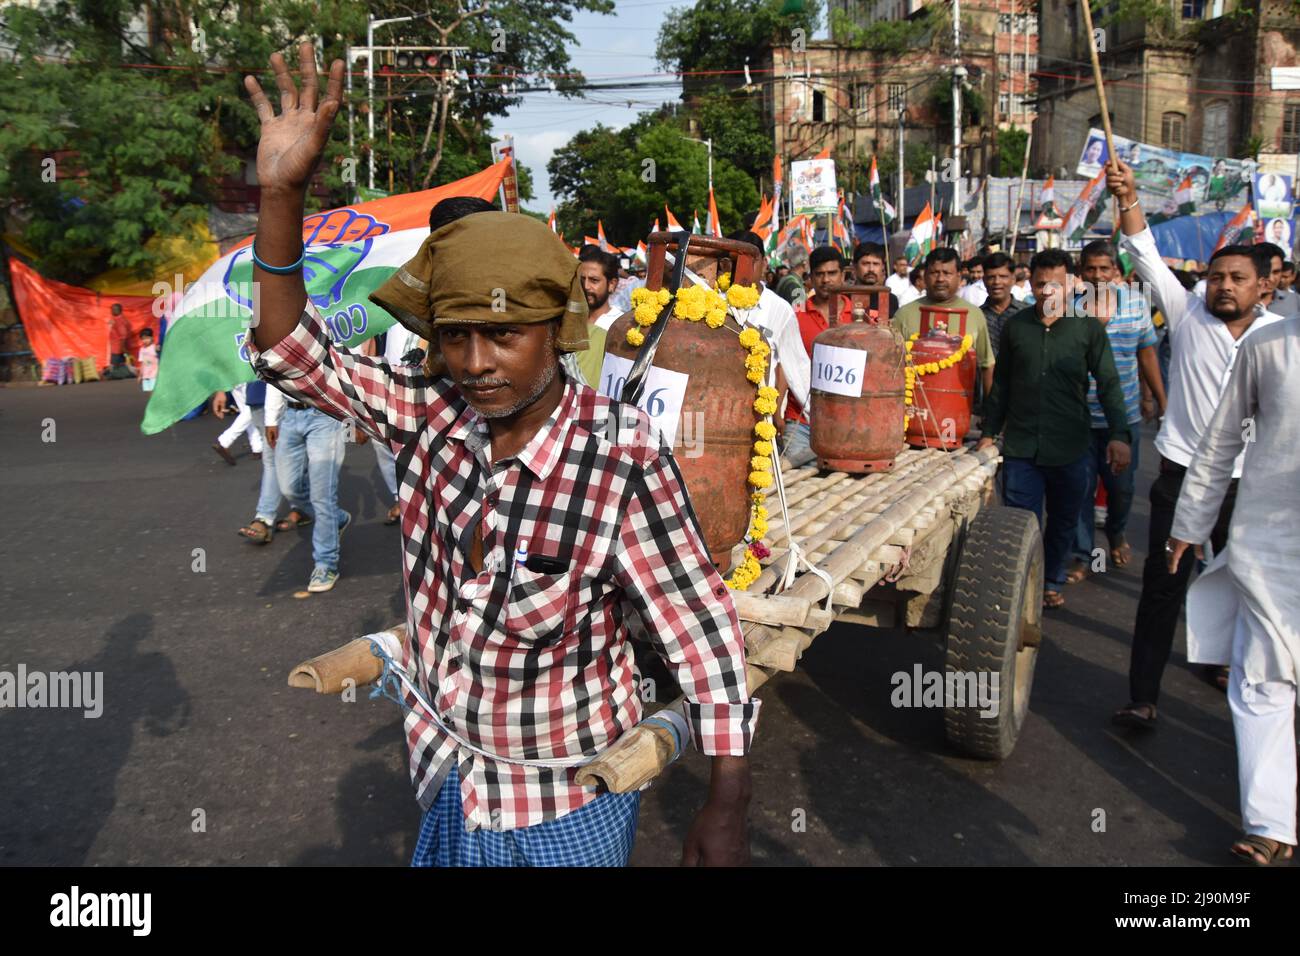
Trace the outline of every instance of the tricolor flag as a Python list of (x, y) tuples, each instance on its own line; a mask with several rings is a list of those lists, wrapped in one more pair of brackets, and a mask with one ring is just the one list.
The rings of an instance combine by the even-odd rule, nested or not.
[[(428, 235), (429, 210), (443, 199), (461, 195), (493, 200), (511, 163), (507, 158), (478, 173), (434, 189), (388, 197), (306, 216), (302, 225), (305, 259), (303, 274), (308, 293), (334, 342), (351, 348), (391, 327), (394, 318), (367, 299), (395, 270), (412, 258)], [(146, 434), (156, 434), (172, 425), (217, 392), (256, 378), (249, 363), (248, 330), (255, 294), (250, 238), (216, 261), (184, 293), (170, 320), (156, 388), (151, 394), (140, 429)]]
[(608, 252), (612, 251), (611, 245), (608, 241), (604, 232), (602, 222), (598, 218), (597, 239), (597, 244), (602, 251)]
[(698, 210), (693, 210), (693, 218), (691, 231), (693, 235), (699, 235), (704, 233), (698, 216)]
[(638, 240), (633, 259), (643, 265), (647, 264), (648, 260), (648, 248), (644, 241)]
[(856, 230), (852, 215), (845, 200), (843, 190), (838, 191), (838, 207), (834, 233), (836, 239), (846, 250), (846, 255), (851, 255), (856, 236)]
[(774, 235), (780, 228), (780, 205), (782, 193), (783, 177), (783, 166), (781, 158), (778, 154), (773, 161), (773, 195), (771, 219), (771, 228)]
[(935, 223), (930, 204), (927, 202), (921, 213), (914, 222), (904, 253), (908, 259), (909, 265), (913, 265), (920, 259), (927, 255), (933, 247), (935, 236)]
[(657, 216), (652, 225), (651, 232), (660, 232), (659, 220)]
[(548, 225), (552, 232), (558, 234), (557, 221), (554, 206), (552, 206), (548, 219)]
[(1035, 230), (1051, 230), (1060, 229), (1063, 224), (1063, 220), (1055, 205), (1054, 192), (1054, 176), (1050, 176), (1040, 194), (1040, 207), (1039, 216), (1034, 225)]
[(1192, 215), (1195, 211), (1194, 188), (1191, 178), (1187, 175), (1175, 190), (1174, 198), (1177, 205), (1178, 215)]
[(676, 232), (683, 231), (684, 227), (678, 222), (666, 205), (665, 206), (666, 220), (665, 231)]
[(771, 200), (767, 197), (763, 197), (760, 205), (760, 209), (751, 228), (753, 232), (766, 241), (771, 233), (770, 223), (773, 215), (773, 206)]
[(895, 219), (895, 211), (885, 198), (881, 186), (876, 160), (873, 155), (870, 173), (870, 194), (873, 203), (877, 208), (883, 222), (887, 229)]
[(1104, 169), (1087, 184), (1067, 214), (1062, 230), (1062, 235), (1068, 239), (1073, 241), (1082, 239), (1087, 232), (1100, 216), (1103, 206), (1101, 199), (1105, 192), (1103, 185), (1106, 173)]
[(716, 238), (721, 238), (723, 235), (717, 210), (714, 193), (712, 187), (710, 187), (708, 205), (708, 225), (707, 234)]
[(1253, 238), (1254, 228), (1254, 213), (1250, 204), (1246, 203), (1243, 207), (1226, 225), (1220, 235), (1212, 252), (1216, 252), (1224, 246), (1241, 243)]

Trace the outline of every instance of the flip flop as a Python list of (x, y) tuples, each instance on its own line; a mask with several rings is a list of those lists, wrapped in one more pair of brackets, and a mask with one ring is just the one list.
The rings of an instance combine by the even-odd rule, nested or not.
[(1246, 834), (1232, 844), (1231, 853), (1240, 859), (1258, 866), (1268, 866), (1278, 862), (1290, 861), (1293, 856), (1293, 846), (1260, 835)]
[(1112, 722), (1133, 729), (1150, 730), (1155, 728), (1157, 720), (1155, 705), (1140, 703), (1130, 703), (1116, 712), (1112, 716)]
[(1112, 543), (1110, 550), (1110, 557), (1112, 562), (1115, 567), (1125, 567), (1130, 563), (1132, 552), (1130, 545), (1121, 537), (1118, 544)]
[(400, 505), (396, 504), (390, 508), (383, 522), (386, 525), (392, 525), (397, 523), (400, 517)]
[[(273, 534), (272, 528), (259, 518), (240, 528), (237, 533), (252, 544), (265, 545), (271, 541)], [(258, 531), (259, 526), (262, 530)]]
[(1064, 607), (1066, 598), (1057, 591), (1044, 590), (1043, 595), (1043, 607), (1046, 609), (1058, 609)]
[(296, 509), (292, 509), (286, 517), (277, 521), (275, 527), (277, 531), (285, 532), (297, 528), (302, 528), (310, 526), (314, 520), (312, 516), (306, 515)]
[(1088, 577), (1090, 572), (1089, 566), (1084, 561), (1076, 561), (1066, 576), (1066, 584), (1075, 584), (1080, 583)]

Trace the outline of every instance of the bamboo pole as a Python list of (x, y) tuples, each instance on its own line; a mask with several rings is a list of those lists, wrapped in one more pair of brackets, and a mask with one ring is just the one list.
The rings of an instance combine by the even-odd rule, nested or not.
[(1107, 100), (1103, 83), (1103, 79), (1096, 42), (1090, 5), (1088, 0), (1084, 0), (1081, 4), (1083, 11), (1095, 86), (1098, 98), (1108, 154), (1111, 161), (1117, 161), (1118, 157), (1115, 150)]
[[(1033, 134), (1033, 130), (1031, 125), (1027, 138), (1022, 167), (1022, 175), (1014, 215), (1009, 224), (1011, 232), (1011, 238), (1009, 254), (1013, 259), (1018, 238), (1019, 226), (1026, 182)], [(1015, 270), (1013, 261), (1013, 275)]]

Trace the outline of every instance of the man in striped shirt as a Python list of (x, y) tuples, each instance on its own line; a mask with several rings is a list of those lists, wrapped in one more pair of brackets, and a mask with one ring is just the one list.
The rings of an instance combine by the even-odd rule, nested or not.
[(1091, 377), (1088, 400), (1092, 424), (1092, 454), (1089, 459), (1088, 492), (1083, 502), (1076, 539), (1074, 565), (1067, 576), (1068, 584), (1082, 581), (1093, 567), (1095, 486), (1099, 475), (1107, 493), (1106, 531), (1110, 562), (1119, 568), (1128, 565), (1132, 551), (1124, 537), (1134, 495), (1142, 423), (1141, 382), (1150, 390), (1162, 417), (1165, 404), (1165, 394), (1156, 352), (1158, 342), (1147, 301), (1135, 288), (1122, 283), (1114, 247), (1104, 239), (1088, 243), (1080, 253), (1080, 271), (1085, 290), (1075, 304), (1083, 311), (1094, 316), (1105, 327), (1120, 380), (1128, 422), (1133, 439), (1131, 445), (1132, 458), (1129, 467), (1118, 473), (1105, 466), (1108, 425), (1097, 392), (1097, 384)]

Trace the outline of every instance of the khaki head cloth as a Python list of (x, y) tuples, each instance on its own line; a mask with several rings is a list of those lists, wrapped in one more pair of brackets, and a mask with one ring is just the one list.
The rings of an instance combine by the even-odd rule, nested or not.
[(431, 374), (445, 374), (445, 365), (439, 351), (435, 326), (453, 324), (532, 324), (560, 319), (556, 348), (565, 353), (587, 349), (587, 304), (578, 275), (578, 262), (561, 240), (542, 222), (521, 214), (485, 212), (466, 215), (430, 233), (414, 256), (369, 297), (429, 344), (426, 367)]

